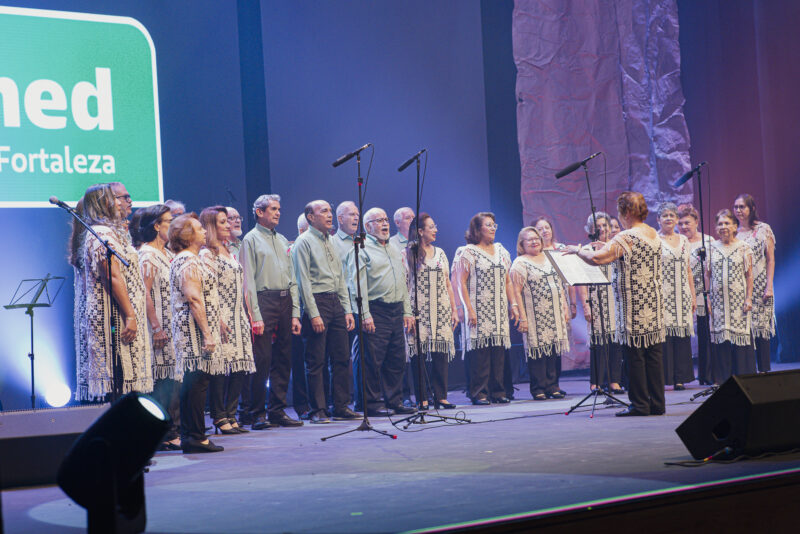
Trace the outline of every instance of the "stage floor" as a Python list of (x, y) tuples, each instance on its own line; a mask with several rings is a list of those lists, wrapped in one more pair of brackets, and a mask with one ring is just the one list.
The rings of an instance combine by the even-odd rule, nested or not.
[[(472, 424), (432, 424), (394, 429), (387, 419), (372, 419), (375, 427), (399, 435), (396, 440), (373, 433), (358, 432), (323, 442), (319, 438), (355, 427), (359, 423), (343, 422), (212, 438), (227, 449), (223, 453), (184, 455), (179, 452), (158, 453), (146, 481), (148, 532), (248, 533), (263, 532), (388, 532), (411, 530), (569, 506), (574, 504), (800, 467), (800, 454), (693, 468), (665, 466), (663, 462), (692, 459), (674, 430), (704, 399), (689, 403), (689, 397), (703, 389), (695, 383), (683, 392), (666, 391), (667, 415), (642, 418), (615, 418), (618, 407), (599, 407), (593, 419), (583, 407), (567, 417), (563, 413), (589, 390), (586, 377), (564, 377), (561, 386), (570, 393), (566, 400), (532, 401), (526, 384), (520, 384), (516, 400), (510, 404), (440, 412), (470, 418)], [(4, 491), (1, 498), (5, 532), (66, 533), (84, 531), (86, 523), (85, 511), (71, 501), (56, 487)], [(464, 404), (463, 394), (451, 393), (450, 401)], [(798, 365), (776, 364), (774, 370), (797, 369)]]

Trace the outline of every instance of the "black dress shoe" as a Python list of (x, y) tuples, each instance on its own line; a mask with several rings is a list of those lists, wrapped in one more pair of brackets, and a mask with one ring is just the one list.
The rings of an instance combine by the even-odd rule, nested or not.
[(678, 383), (680, 384), (675, 384), (673, 388), (674, 391), (682, 391), (686, 389), (686, 387), (682, 384)]
[(333, 411), (333, 419), (337, 421), (349, 420), (353, 420), (359, 418), (360, 416), (348, 407), (347, 407)]
[(664, 410), (658, 410), (651, 408), (650, 413), (650, 415), (654, 415), (658, 416), (666, 414)]
[(371, 417), (388, 417), (394, 414), (394, 410), (383, 408), (376, 409), (367, 409), (367, 415)]
[(449, 402), (440, 401), (442, 402), (436, 402), (435, 404), (435, 408), (437, 409), (441, 409), (450, 410), (455, 409), (458, 407), (454, 404)]
[(391, 409), (392, 410), (397, 414), (413, 414), (417, 412), (415, 408), (407, 406), (399, 405), (395, 406), (392, 406)]
[(490, 401), (487, 399), (473, 399), (472, 402), (473, 405), (490, 405)]
[(496, 403), (502, 404), (506, 404), (511, 402), (509, 398), (505, 397), (499, 397), (501, 398), (494, 399), (493, 402)]
[(332, 421), (324, 410), (319, 410), (319, 411), (312, 413), (309, 420), (313, 424), (325, 424), (332, 423)]
[(615, 416), (619, 417), (640, 416), (648, 416), (650, 413), (643, 413), (636, 410), (631, 406), (621, 411), (616, 412)]
[(612, 389), (611, 388), (610, 393), (615, 395), (619, 395), (624, 393), (624, 391), (622, 388), (618, 388), (616, 389)]
[(296, 427), (303, 426), (303, 421), (297, 420), (291, 418), (285, 414), (279, 414), (281, 415), (270, 416), (269, 421), (271, 424), (283, 427)]
[(252, 423), (251, 428), (253, 430), (266, 430), (276, 426), (269, 422), (265, 419), (257, 419)]
[(547, 397), (554, 399), (563, 399), (564, 397), (564, 395), (559, 391), (555, 391), (546, 395), (549, 396)]
[(183, 453), (201, 453), (220, 452), (224, 450), (224, 447), (216, 445), (208, 439), (208, 443), (203, 444), (201, 441), (187, 437), (182, 440), (181, 447)]

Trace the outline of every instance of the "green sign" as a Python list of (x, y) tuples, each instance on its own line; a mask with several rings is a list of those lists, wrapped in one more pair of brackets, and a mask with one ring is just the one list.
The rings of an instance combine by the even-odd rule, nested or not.
[(26, 207), (49, 206), (48, 199), (53, 195), (66, 202), (77, 202), (88, 186), (97, 183), (118, 181), (125, 184), (137, 207), (163, 201), (155, 47), (147, 30), (134, 18), (4, 7), (0, 7), (0, 207)]

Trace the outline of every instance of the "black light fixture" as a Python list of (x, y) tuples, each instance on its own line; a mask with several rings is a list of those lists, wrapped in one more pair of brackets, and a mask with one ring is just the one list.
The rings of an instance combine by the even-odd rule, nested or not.
[(57, 477), (58, 486), (72, 499), (87, 510), (89, 533), (136, 533), (145, 531), (146, 523), (144, 480), (143, 475), (146, 467), (170, 427), (171, 422), (165, 410), (151, 397), (138, 393), (129, 393), (113, 405), (80, 436), (61, 464)]

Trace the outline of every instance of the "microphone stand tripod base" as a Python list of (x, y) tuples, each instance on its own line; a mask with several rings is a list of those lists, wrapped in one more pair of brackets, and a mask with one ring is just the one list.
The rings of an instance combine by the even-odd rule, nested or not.
[(590, 418), (593, 418), (597, 402), (597, 398), (601, 395), (605, 397), (603, 404), (607, 404), (610, 405), (616, 403), (626, 407), (630, 405), (618, 399), (609, 393), (602, 387), (599, 387), (588, 394), (580, 401), (564, 414), (569, 415), (575, 410), (582, 405), (592, 396), (592, 408)]

